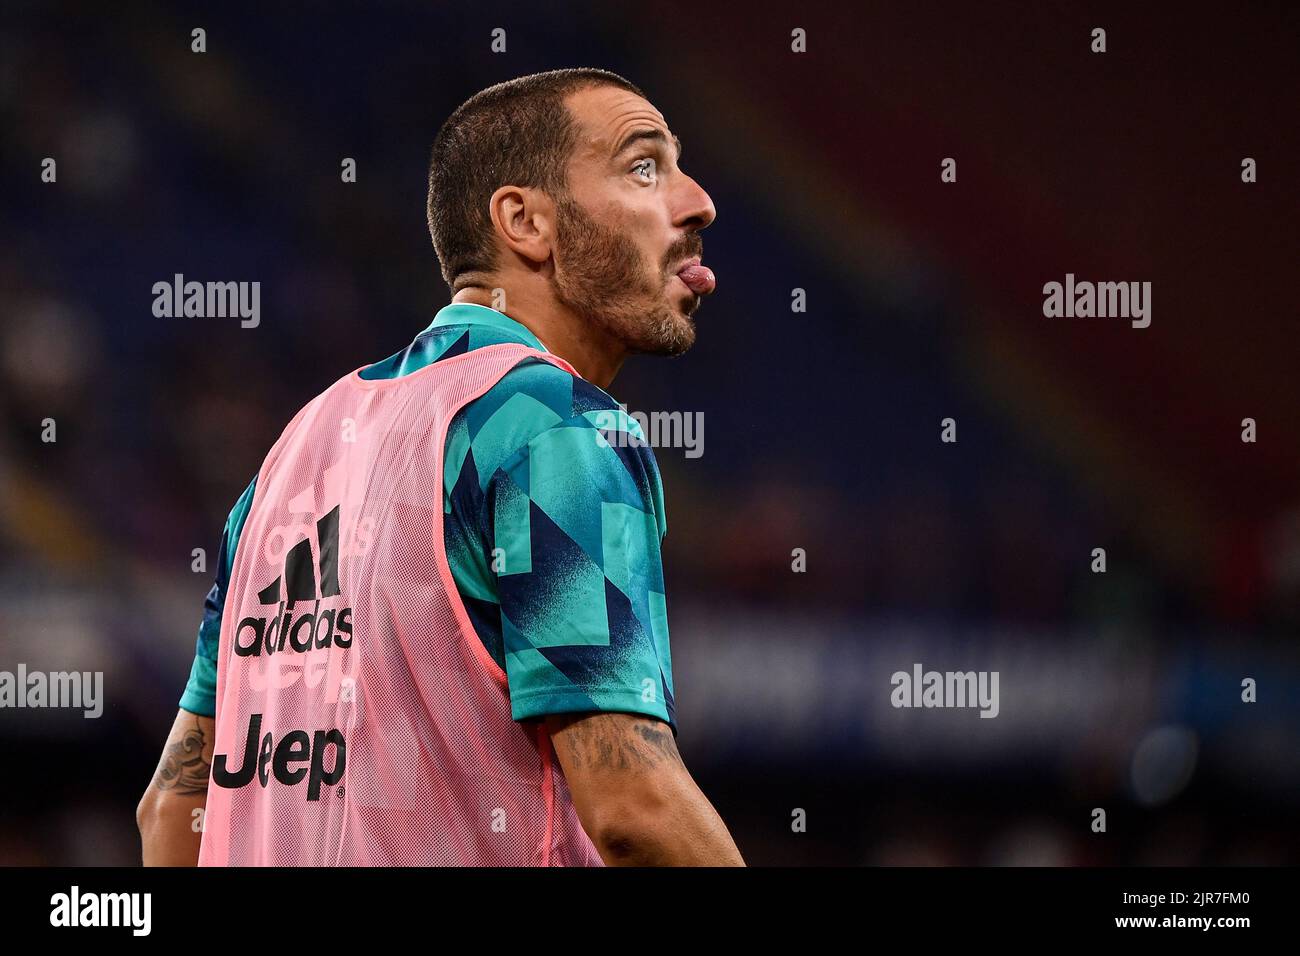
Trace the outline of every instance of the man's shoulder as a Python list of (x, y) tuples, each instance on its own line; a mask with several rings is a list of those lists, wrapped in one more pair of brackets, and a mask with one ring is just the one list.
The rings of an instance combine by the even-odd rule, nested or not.
[(602, 389), (539, 356), (531, 356), (515, 365), (483, 395), (467, 404), (457, 415), (449, 435), (449, 441), (459, 438), (471, 445), (481, 475), (489, 475), (552, 430), (566, 428), (588, 428), (594, 430), (622, 420), (622, 408), (616, 400)]
[(539, 356), (530, 356), (514, 366), (486, 393), (472, 404), (478, 415), (489, 415), (509, 402), (531, 401), (549, 410), (562, 421), (592, 412), (617, 410), (621, 407), (615, 399), (603, 390), (562, 367)]

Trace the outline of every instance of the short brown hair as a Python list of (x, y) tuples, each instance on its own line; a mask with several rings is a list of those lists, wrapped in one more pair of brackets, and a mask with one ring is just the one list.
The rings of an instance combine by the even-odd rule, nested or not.
[(488, 206), (491, 195), (504, 184), (542, 189), (558, 200), (567, 196), (567, 163), (576, 143), (575, 125), (564, 101), (571, 92), (593, 85), (613, 85), (644, 97), (643, 92), (621, 76), (598, 68), (572, 68), (534, 74), (499, 83), (475, 94), (457, 108), (441, 127), (433, 143), (428, 180), (427, 216), (429, 228), (444, 280), (455, 293), (457, 277), (472, 271), (490, 271), (497, 265)]

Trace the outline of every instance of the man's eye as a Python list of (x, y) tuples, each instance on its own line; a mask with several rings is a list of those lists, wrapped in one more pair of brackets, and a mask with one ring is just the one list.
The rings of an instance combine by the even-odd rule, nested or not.
[(633, 167), (633, 172), (637, 175), (647, 178), (653, 178), (656, 174), (656, 164), (654, 159), (650, 158), (645, 158), (637, 162)]

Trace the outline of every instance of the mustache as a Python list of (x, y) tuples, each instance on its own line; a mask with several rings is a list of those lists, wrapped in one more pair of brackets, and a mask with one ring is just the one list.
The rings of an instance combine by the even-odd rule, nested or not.
[(698, 257), (702, 259), (703, 245), (702, 237), (697, 233), (692, 233), (672, 245), (664, 257), (663, 269), (667, 271), (686, 258)]

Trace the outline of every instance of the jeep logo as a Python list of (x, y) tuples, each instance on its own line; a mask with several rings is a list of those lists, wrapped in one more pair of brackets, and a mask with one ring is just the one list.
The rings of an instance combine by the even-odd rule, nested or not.
[[(342, 779), (346, 763), (346, 743), (343, 735), (337, 728), (326, 731), (317, 730), (311, 738), (304, 730), (289, 731), (275, 745), (270, 731), (260, 738), (262, 714), (252, 714), (250, 720), (242, 764), (237, 771), (229, 772), (227, 754), (215, 755), (212, 771), (212, 780), (224, 788), (240, 788), (250, 783), (255, 773), (261, 786), (266, 787), (272, 774), (279, 783), (292, 786), (307, 778), (307, 801), (318, 801), (322, 785), (334, 785)], [(326, 749), (332, 746), (334, 750), (331, 770), (325, 771)]]

